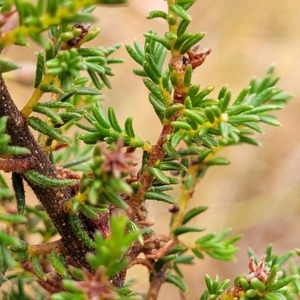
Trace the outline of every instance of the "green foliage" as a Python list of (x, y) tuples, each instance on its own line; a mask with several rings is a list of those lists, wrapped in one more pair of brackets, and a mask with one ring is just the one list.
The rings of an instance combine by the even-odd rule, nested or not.
[[(64, 285), (68, 292), (64, 292), (52, 295), (52, 299), (84, 299), (84, 294), (85, 290), (90, 285), (93, 289), (93, 279), (97, 279), (96, 285), (98, 286), (95, 292), (101, 298), (103, 292), (114, 294), (114, 288), (106, 283), (105, 281), (108, 277), (113, 276), (120, 272), (128, 265), (129, 261), (124, 255), (131, 245), (138, 237), (140, 233), (138, 232), (132, 232), (128, 234), (126, 232), (128, 221), (124, 216), (119, 217), (112, 217), (110, 221), (111, 235), (107, 238), (105, 240), (100, 232), (96, 232), (95, 239), (95, 253), (89, 253), (87, 256), (87, 260), (91, 266), (96, 272), (95, 275), (89, 274), (79, 269), (75, 268), (70, 269), (72, 276), (81, 280), (77, 281), (69, 279), (64, 280)], [(130, 290), (126, 292), (129, 294)], [(85, 291), (88, 292), (89, 288)]]
[[(248, 275), (239, 275), (234, 281), (234, 287), (226, 290), (226, 291), (221, 298), (222, 300), (233, 299), (233, 295), (239, 293), (240, 297), (239, 299), (294, 299), (295, 296), (299, 291), (297, 284), (299, 280), (299, 271), (292, 266), (290, 275), (287, 274), (282, 265), (296, 252), (290, 250), (281, 256), (276, 255), (272, 253), (272, 245), (269, 245), (266, 250), (264, 256), (259, 260), (253, 256), (250, 257), (249, 267), (249, 271)], [(215, 292), (210, 288), (213, 284), (211, 279), (207, 276), (206, 279), (207, 291), (202, 295), (201, 299), (214, 299)], [(250, 255), (254, 254), (251, 249), (249, 252)]]
[[(187, 12), (196, 0), (179, 0), (166, 2), (167, 12), (157, 10), (147, 13), (147, 19), (161, 18), (168, 28), (162, 37), (152, 30), (144, 33), (144, 45), (136, 41), (125, 46), (129, 56), (140, 66), (132, 72), (141, 77), (148, 94), (148, 99), (161, 124), (161, 132), (154, 146), (136, 135), (133, 119), (130, 115), (121, 123), (114, 108), (110, 106), (105, 112), (101, 104), (103, 88), (112, 88), (109, 77), (114, 75), (110, 65), (124, 61), (112, 56), (121, 45), (89, 47), (85, 44), (97, 37), (101, 30), (91, 25), (95, 19), (92, 14), (96, 4), (120, 4), (126, 2), (119, 0), (104, 1), (96, 0), (39, 0), (34, 4), (30, 1), (0, 1), (3, 24), (8, 20), (14, 8), (19, 18), (19, 25), (11, 31), (3, 32), (0, 38), (0, 50), (10, 45), (27, 46), (30, 40), (36, 42), (41, 49), (36, 55), (36, 70), (32, 95), (20, 112), (25, 124), (40, 133), (36, 142), (31, 135), (24, 137), (37, 145), (32, 153), (21, 145), (10, 145), (19, 125), (6, 127), (8, 119), (13, 123), (14, 115), (0, 115), (0, 169), (12, 173), (12, 191), (0, 173), (1, 228), (0, 235), (0, 286), (9, 280), (14, 288), (2, 292), (3, 299), (31, 299), (24, 287), (37, 282), (49, 293), (46, 297), (38, 285), (32, 285), (37, 299), (49, 297), (54, 300), (69, 299), (134, 299), (137, 294), (125, 281), (127, 268), (137, 264), (145, 265), (149, 272), (149, 292), (143, 299), (157, 299), (161, 284), (166, 281), (185, 293), (188, 289), (181, 266), (193, 264), (196, 258), (204, 259), (206, 255), (221, 261), (234, 260), (239, 236), (230, 236), (231, 229), (225, 229), (217, 233), (203, 233), (205, 227), (192, 225), (193, 219), (206, 211), (207, 206), (187, 207), (197, 185), (210, 166), (225, 166), (231, 162), (226, 158), (215, 155), (225, 147), (240, 144), (260, 145), (255, 135), (265, 133), (260, 123), (275, 126), (281, 125), (272, 113), (283, 108), (290, 98), (289, 94), (276, 86), (280, 77), (274, 77), (274, 66), (270, 67), (263, 79), (253, 79), (235, 98), (226, 85), (214, 95), (214, 86), (201, 87), (192, 81), (194, 72), (204, 61), (210, 50), (199, 51), (199, 43), (205, 36), (204, 32), (191, 33), (187, 30), (193, 17)], [(249, 275), (239, 275), (229, 289), (229, 279), (222, 281), (217, 277), (205, 276), (206, 289), (200, 299), (244, 300), (251, 299), (294, 299), (300, 290), (298, 266), (291, 264), (289, 275), (282, 265), (299, 251), (289, 251), (281, 256), (274, 255), (270, 245), (260, 261), (250, 249)], [(163, 234), (152, 229), (153, 221), (147, 218), (146, 200), (162, 201), (169, 205), (170, 218), (169, 233)], [(42, 205), (33, 206), (26, 203), (23, 179), (33, 188)], [(0, 73), (11, 71), (18, 67), (15, 63), (0, 60)], [(41, 240), (41, 244), (31, 246), (29, 242), (36, 233)], [(37, 149), (46, 156), (42, 161), (37, 161)], [(195, 238), (188, 244), (183, 240), (188, 233)], [(180, 194), (170, 193), (175, 185), (180, 186)], [(52, 202), (46, 197), (50, 190), (55, 196)], [(76, 126), (81, 132), (68, 134)], [(48, 101), (41, 101), (42, 96), (48, 96)], [(61, 240), (53, 240), (60, 233)]]

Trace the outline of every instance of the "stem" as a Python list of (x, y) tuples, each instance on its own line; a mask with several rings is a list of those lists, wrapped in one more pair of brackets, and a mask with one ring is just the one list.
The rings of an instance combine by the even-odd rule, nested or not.
[[(39, 89), (39, 87), (37, 87), (34, 91), (31, 97), (21, 111), (21, 116), (22, 114), (23, 118), (27, 119), (32, 112), (32, 107), (36, 105), (39, 101), (42, 96), (43, 96), (44, 92)], [(48, 84), (52, 83), (53, 79), (53, 76), (51, 75), (45, 75), (45, 76), (40, 84), (40, 85), (44, 84)]]
[(168, 268), (170, 263), (166, 263), (159, 271), (155, 273), (152, 280), (147, 294), (145, 300), (156, 300), (158, 297), (159, 292), (162, 285), (165, 281), (165, 274)]
[(33, 256), (34, 255), (42, 255), (49, 254), (54, 250), (58, 251), (59, 253), (63, 253), (65, 249), (62, 243), (62, 239), (55, 241), (42, 244), (34, 245), (29, 246), (29, 254)]
[[(190, 165), (188, 169), (184, 180), (181, 186), (181, 194), (179, 206), (179, 211), (175, 214), (174, 214), (170, 228), (170, 232), (171, 232), (179, 226), (181, 225), (182, 221), (185, 211), (186, 207), (194, 192), (195, 188), (199, 182), (200, 179), (198, 175), (199, 171), (199, 167), (201, 167), (201, 165)], [(188, 180), (191, 184), (186, 184)], [(176, 237), (173, 238), (177, 239)]]
[[(149, 160), (145, 168), (145, 170), (141, 175), (140, 180), (139, 178), (140, 187), (136, 193), (132, 195), (132, 197), (128, 200), (128, 204), (130, 208), (128, 212), (128, 217), (133, 218), (136, 214), (140, 205), (144, 200), (143, 196), (148, 190), (152, 184), (153, 177), (148, 171), (149, 167), (153, 167), (157, 161), (162, 161), (165, 155), (165, 153), (162, 147), (167, 140), (167, 136), (173, 132), (173, 127), (170, 125), (165, 125), (163, 128), (158, 140), (149, 153)], [(174, 121), (177, 116), (177, 114), (175, 118), (173, 115)]]
[[(21, 172), (20, 174), (32, 189), (41, 203), (62, 238), (62, 243), (68, 252), (66, 254), (70, 255), (78, 265), (86, 268), (91, 269), (85, 258), (86, 253), (91, 251), (80, 239), (69, 224), (69, 214), (63, 211), (62, 206), (65, 201), (67, 201), (73, 197), (72, 189), (68, 187), (62, 188), (52, 188), (44, 187), (34, 184), (27, 179), (26, 174)], [(24, 147), (29, 149), (31, 153), (31, 157), (39, 163), (32, 169), (50, 178), (58, 179), (57, 175), (53, 166), (46, 155), (37, 143), (29, 129), (20, 112), (12, 100), (2, 76), (0, 76), (0, 116), (8, 116), (6, 130), (10, 136), (12, 145)]]
[[(178, 26), (178, 19), (179, 19), (177, 15), (175, 14), (169, 9), (170, 5), (176, 4), (174, 0), (168, 0), (167, 5), (168, 3), (168, 14), (173, 16), (176, 21), (177, 22), (173, 25), (169, 24), (169, 31), (175, 33), (173, 34), (177, 34)], [(176, 50), (174, 49), (175, 39), (174, 41), (170, 41), (171, 51), (172, 57), (174, 58), (181, 54)]]
[(21, 157), (23, 158), (7, 159), (1, 159), (0, 157), (0, 170), (4, 170), (2, 171), (7, 172), (11, 173), (14, 172), (19, 173), (23, 173), (35, 167), (37, 163), (38, 162), (32, 158), (34, 157)]

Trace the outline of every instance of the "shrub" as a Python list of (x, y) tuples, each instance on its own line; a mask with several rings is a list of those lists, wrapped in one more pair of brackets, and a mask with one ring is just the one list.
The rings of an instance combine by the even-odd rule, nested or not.
[[(215, 96), (211, 96), (214, 88), (210, 86), (203, 89), (192, 83), (192, 76), (205, 61), (211, 50), (201, 48), (199, 43), (205, 36), (204, 32), (193, 33), (187, 30), (192, 19), (188, 11), (196, 0), (170, 0), (166, 2), (167, 11), (154, 10), (147, 14), (147, 19), (162, 18), (165, 22), (166, 33), (162, 36), (150, 30), (144, 34), (144, 45), (134, 41), (125, 48), (138, 67), (132, 71), (140, 77), (148, 92), (148, 98), (162, 127), (155, 145), (137, 136), (132, 117), (128, 117), (122, 125), (112, 106), (105, 112), (101, 105), (102, 89), (112, 87), (108, 77), (113, 76), (111, 64), (124, 62), (113, 55), (121, 45), (89, 47), (87, 43), (98, 36), (100, 29), (92, 25), (95, 19), (92, 14), (96, 5), (121, 3), (125, 1), (67, 0), (39, 0), (35, 5), (29, 1), (1, 1), (1, 26), (8, 24), (16, 14), (20, 23), (7, 32), (3, 27), (0, 39), (1, 50), (11, 45), (26, 46), (32, 40), (42, 49), (36, 53), (36, 69), (32, 95), (23, 108), (19, 111), (9, 93), (4, 79), (1, 75), (0, 130), (0, 169), (13, 174), (11, 188), (1, 174), (0, 180), (1, 220), (0, 245), (0, 283), (10, 282), (11, 286), (2, 291), (4, 299), (30, 299), (33, 289), (36, 299), (135, 299), (157, 299), (162, 283), (171, 283), (184, 293), (188, 290), (181, 267), (207, 255), (217, 260), (232, 260), (237, 250), (235, 244), (241, 237), (230, 235), (230, 228), (217, 233), (204, 233), (204, 227), (190, 225), (190, 221), (206, 211), (206, 206), (187, 207), (197, 185), (210, 167), (228, 165), (230, 160), (218, 155), (221, 149), (234, 145), (244, 144), (259, 145), (255, 134), (264, 132), (260, 123), (276, 126), (280, 125), (272, 112), (283, 108), (291, 96), (276, 86), (280, 77), (274, 77), (274, 66), (270, 67), (263, 79), (254, 79), (233, 99), (227, 86), (222, 87)], [(293, 265), (288, 273), (281, 266), (298, 250), (289, 251), (280, 257), (272, 253), (272, 247), (268, 245), (265, 255), (259, 258), (250, 250), (248, 274), (240, 274), (229, 288), (229, 279), (223, 280), (205, 275), (206, 291), (199, 291), (199, 299), (294, 299), (299, 292), (298, 268)], [(170, 232), (157, 232), (152, 229), (153, 220), (148, 219), (147, 200), (163, 201), (169, 206)], [(127, 275), (127, 270), (137, 264), (145, 266), (149, 273), (149, 289), (143, 293), (136, 291)], [(35, 206), (25, 201), (24, 180), (33, 191), (41, 204)], [(2, 59), (0, 63), (1, 74), (15, 70), (19, 66), (12, 62)], [(198, 234), (193, 243), (187, 244), (181, 237), (192, 232)], [(41, 235), (42, 244), (30, 244), (30, 237), (35, 234)], [(169, 194), (175, 185), (180, 187), (179, 195)], [(45, 101), (40, 101), (43, 95), (49, 98)], [(31, 132), (38, 133), (37, 139)]]

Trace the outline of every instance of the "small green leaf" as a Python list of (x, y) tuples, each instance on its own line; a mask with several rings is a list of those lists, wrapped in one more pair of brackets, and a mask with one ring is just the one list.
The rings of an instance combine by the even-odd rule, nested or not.
[(225, 112), (229, 104), (231, 97), (231, 91), (229, 90), (227, 90), (225, 94), (222, 98), (218, 98), (220, 99), (219, 105), (221, 112)]
[(143, 195), (145, 199), (160, 201), (170, 204), (178, 204), (178, 203), (173, 197), (169, 195), (164, 193), (158, 192), (148, 191), (150, 192), (147, 192)]
[(189, 14), (187, 14), (186, 10), (179, 5), (177, 4), (171, 4), (173, 5), (169, 5), (169, 9), (184, 20), (190, 22), (192, 18), (191, 17)]
[(206, 160), (206, 164), (207, 166), (218, 165), (229, 165), (230, 163), (230, 162), (227, 158), (221, 157), (216, 157), (211, 159), (207, 161)]
[(266, 115), (260, 115), (258, 116), (260, 121), (269, 125), (275, 126), (279, 126), (281, 125), (279, 121), (274, 118), (274, 117)]
[(106, 136), (102, 134), (104, 133), (98, 132), (94, 132), (90, 133), (86, 133), (80, 134), (78, 138), (83, 141), (87, 144), (94, 144), (98, 142), (99, 141), (104, 140), (102, 139)]
[(190, 21), (188, 20), (183, 19), (179, 24), (178, 27), (177, 32), (177, 36), (179, 37), (183, 34), (184, 34), (187, 28), (190, 23)]
[(25, 216), (17, 214), (12, 214), (6, 215), (0, 214), (0, 221), (4, 222), (13, 223), (27, 223), (28, 221), (28, 220)]
[(262, 293), (265, 291), (266, 287), (264, 283), (256, 277), (255, 277), (250, 280), (250, 285), (253, 289), (257, 290)]
[(149, 101), (155, 110), (156, 113), (160, 119), (164, 117), (163, 116), (162, 112), (164, 112), (166, 108), (165, 104), (164, 104), (152, 94), (150, 92), (149, 94)]
[(177, 152), (171, 144), (167, 143), (163, 144), (163, 149), (166, 153), (169, 156), (173, 158), (179, 159), (180, 157), (179, 153)]
[(36, 55), (37, 59), (36, 71), (35, 75), (35, 79), (34, 88), (37, 88), (41, 82), (44, 75), (45, 67), (45, 59), (44, 55), (42, 51), (38, 51)]
[(90, 70), (100, 75), (106, 74), (105, 73), (105, 68), (102, 66), (98, 65), (94, 63), (90, 63), (86, 61), (84, 64), (88, 70)]
[(120, 133), (122, 132), (122, 130), (119, 124), (116, 116), (115, 113), (114, 109), (111, 107), (109, 107), (108, 110), (108, 118), (109, 122), (114, 130), (115, 130)]
[(235, 105), (228, 108), (227, 111), (228, 116), (230, 116), (239, 115), (239, 114), (251, 111), (253, 108), (253, 106), (246, 104), (242, 104), (238, 105)]
[(205, 211), (206, 211), (208, 207), (206, 206), (197, 206), (199, 207), (195, 207), (190, 210), (183, 216), (181, 224), (183, 224), (183, 225), (187, 223), (193, 218)]
[(0, 73), (3, 73), (12, 71), (20, 68), (20, 66), (12, 62), (8, 61), (0, 60)]
[(178, 288), (184, 292), (187, 292), (188, 290), (188, 288), (181, 277), (173, 275), (169, 273), (166, 276), (165, 281), (169, 283), (173, 284), (178, 287)]
[(193, 106), (195, 107), (199, 106), (202, 100), (209, 94), (214, 90), (214, 87), (212, 86), (208, 86), (210, 87), (207, 87), (200, 92), (193, 98), (191, 98), (192, 100)]
[(46, 106), (37, 104), (38, 105), (33, 106), (32, 109), (35, 112), (37, 112), (45, 115), (51, 119), (55, 124), (63, 124), (63, 121), (57, 112), (50, 108)]
[(279, 267), (277, 264), (271, 267), (273, 268), (270, 269), (270, 273), (268, 277), (266, 282), (267, 286), (273, 283), (274, 283), (275, 280), (278, 275)]
[(180, 50), (181, 53), (183, 54), (187, 52), (195, 45), (200, 41), (203, 39), (206, 34), (207, 33), (201, 32), (200, 33), (196, 33), (193, 37), (189, 38), (182, 46)]
[(161, 163), (159, 168), (161, 169), (159, 170), (166, 171), (181, 171), (186, 170), (186, 167), (182, 164), (177, 162), (167, 161), (168, 162), (163, 162)]
[(211, 107), (207, 107), (206, 109), (205, 107), (205, 115), (208, 121), (212, 124), (215, 122), (215, 116), (214, 112)]
[(25, 203), (25, 192), (24, 187), (23, 180), (22, 176), (18, 173), (13, 172), (12, 175), (12, 183), (16, 198), (17, 202), (17, 206), (18, 214), (22, 215), (24, 213)]
[(74, 183), (76, 181), (72, 179), (60, 179), (50, 178), (38, 172), (33, 170), (28, 170), (25, 175), (28, 179), (29, 180), (33, 183), (40, 186), (45, 187), (54, 188), (65, 187), (70, 185)]
[(162, 186), (158, 186), (150, 188), (149, 191), (152, 192), (152, 191), (155, 192), (161, 192), (171, 190), (173, 190), (173, 187), (170, 185), (160, 185)]
[(169, 145), (173, 148), (176, 148), (182, 139), (182, 135), (180, 131), (177, 132), (172, 135), (171, 141), (171, 145)]
[(143, 68), (145, 72), (148, 76), (155, 84), (159, 84), (160, 82), (159, 78), (161, 77), (161, 74), (159, 74), (159, 77), (152, 67), (148, 61), (144, 61), (142, 67), (143, 65)]
[(208, 274), (205, 274), (205, 282), (207, 289), (211, 295), (212, 293), (213, 295), (213, 288), (212, 290), (213, 281)]
[(294, 251), (292, 250), (290, 251), (288, 251), (281, 256), (277, 259), (276, 263), (278, 266), (282, 266), (288, 259), (294, 255)]
[(112, 190), (111, 190), (107, 187), (105, 191), (103, 192), (103, 196), (105, 196), (108, 201), (112, 203), (118, 207), (123, 209), (127, 209), (128, 208), (128, 204), (118, 195)]
[(39, 261), (39, 257), (37, 256), (34, 256), (30, 257), (30, 258), (32, 265), (33, 268), (36, 275), (41, 279), (45, 281), (46, 281), (47, 277), (47, 276), (42, 267)]
[(158, 180), (164, 184), (168, 184), (170, 183), (168, 177), (159, 169), (153, 167), (149, 167), (148, 170), (148, 171), (154, 178)]
[(157, 10), (153, 10), (155, 11), (150, 11), (146, 16), (147, 19), (161, 18), (166, 19), (167, 17), (167, 13), (163, 11)]
[(185, 109), (183, 113), (186, 116), (192, 119), (196, 122), (198, 123), (196, 124), (204, 124), (205, 120), (204, 119), (197, 111), (189, 109)]
[(134, 138), (135, 136), (135, 134), (132, 123), (133, 122), (133, 118), (132, 117), (128, 117), (125, 122), (125, 126), (124, 126), (126, 134), (131, 137)]
[(179, 50), (186, 41), (194, 36), (191, 32), (186, 32), (181, 35), (179, 36), (178, 37), (174, 44), (174, 48), (175, 50)]
[(94, 249), (96, 248), (96, 244), (94, 240), (90, 238), (88, 234), (84, 230), (81, 225), (81, 223), (77, 215), (73, 214), (75, 215), (70, 215), (70, 222), (73, 229), (76, 234), (86, 246), (92, 249)]
[(66, 263), (65, 262), (64, 257), (59, 255), (56, 251), (52, 251), (50, 254), (50, 258), (51, 264), (56, 272), (60, 275), (64, 277), (67, 273)]
[(275, 282), (269, 285), (268, 284), (267, 290), (270, 291), (274, 291), (278, 290), (292, 282), (299, 278), (299, 275), (295, 275), (297, 274), (293, 275), (287, 276), (286, 277), (278, 279), (279, 280)]
[(247, 86), (247, 87), (243, 89), (237, 97), (233, 104), (235, 107), (235, 105), (239, 105), (243, 103), (246, 98), (247, 95), (251, 89), (251, 86)]
[(111, 126), (99, 103), (95, 105), (94, 103), (92, 106), (92, 111), (94, 116), (100, 125), (104, 128), (109, 129)]
[(245, 143), (256, 146), (260, 146), (261, 145), (260, 142), (254, 139), (244, 136), (240, 136), (239, 142), (241, 143)]
[(75, 106), (70, 103), (66, 102), (60, 102), (60, 100), (56, 101), (52, 101), (39, 103), (35, 106), (40, 106), (52, 108), (58, 109), (60, 108), (73, 109), (74, 107)]
[(180, 226), (176, 228), (173, 231), (174, 236), (179, 236), (179, 235), (191, 232), (201, 232), (205, 230), (205, 228), (203, 227), (198, 227), (184, 226)]
[(27, 251), (28, 249), (28, 245), (25, 241), (21, 240), (19, 240), (19, 244), (17, 245), (11, 245), (10, 248), (11, 251), (16, 252), (23, 251)]
[(96, 73), (93, 71), (89, 69), (87, 71), (93, 83), (97, 89), (102, 90), (102, 85)]
[(228, 119), (228, 123), (241, 123), (248, 122), (259, 121), (260, 119), (260, 117), (256, 115), (239, 115), (235, 116), (230, 116)]
[(262, 104), (268, 100), (274, 92), (276, 90), (272, 87), (268, 88), (263, 91), (255, 96), (249, 103), (249, 104), (254, 106), (255, 107), (256, 107)]
[[(93, 208), (93, 207), (83, 204), (78, 207), (81, 212), (87, 217), (91, 219), (99, 219), (99, 215)], [(76, 211), (76, 209), (73, 209), (73, 211)]]
[(34, 129), (47, 136), (48, 136), (53, 139), (59, 141), (66, 143), (69, 143), (69, 140), (61, 135), (61, 134), (52, 127), (51, 127), (44, 122), (40, 119), (36, 117), (30, 117), (28, 120), (28, 124)]
[(156, 99), (160, 101), (161, 103), (167, 105), (166, 100), (163, 94), (163, 93), (159, 87), (149, 79), (145, 78), (143, 81), (148, 90), (156, 97)]
[(162, 38), (160, 37), (156, 34), (151, 32), (148, 32), (143, 34), (145, 38), (150, 40), (155, 41), (161, 44), (168, 50), (172, 49), (171, 48), (169, 42), (166, 38)]
[(172, 261), (176, 264), (193, 264), (194, 256), (192, 255), (184, 255), (186, 256), (180, 255), (182, 256), (178, 256)]
[(211, 233), (209, 234), (208, 234), (198, 239), (197, 239), (195, 243), (199, 245), (200, 245), (211, 240), (215, 237), (215, 234)]
[(220, 122), (219, 124), (219, 128), (223, 138), (226, 139), (228, 138), (229, 131), (229, 127), (228, 123), (224, 122)]
[(191, 63), (190, 65), (189, 63), (186, 67), (186, 68), (184, 76), (184, 85), (185, 87), (189, 87), (191, 85), (192, 73), (193, 71)]
[(181, 130), (191, 131), (192, 129), (191, 124), (190, 126), (187, 122), (181, 121), (174, 121), (172, 122), (171, 123), (171, 124), (174, 128), (178, 130), (183, 129)]
[[(192, 85), (189, 89), (187, 94), (186, 96), (186, 100), (187, 98), (192, 99), (196, 96), (199, 91), (200, 87), (199, 85)], [(186, 107), (190, 109), (192, 108), (188, 107)]]
[(63, 90), (58, 87), (55, 86), (51, 84), (41, 84), (43, 85), (39, 85), (39, 89), (44, 92), (49, 93), (54, 93), (62, 95), (65, 93)]
[(143, 70), (137, 69), (133, 69), (133, 73), (138, 76), (143, 77), (148, 77), (148, 74)]
[(98, 90), (100, 89), (96, 89), (91, 87), (77, 87), (76, 90), (76, 95), (99, 95), (102, 93)]

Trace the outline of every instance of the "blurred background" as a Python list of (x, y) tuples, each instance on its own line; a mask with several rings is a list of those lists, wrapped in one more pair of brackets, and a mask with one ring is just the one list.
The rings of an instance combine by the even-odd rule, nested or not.
[[(300, 245), (299, 231), (300, 162), (300, 105), (299, 101), (300, 87), (300, 12), (298, 0), (281, 1), (277, 0), (254, 0), (248, 1), (228, 0), (224, 1), (198, 0), (190, 11), (193, 18), (189, 31), (204, 31), (208, 33), (200, 46), (214, 49), (205, 63), (194, 72), (193, 84), (200, 84), (202, 88), (212, 85), (216, 87), (214, 96), (224, 84), (228, 84), (234, 98), (246, 86), (252, 76), (262, 77), (272, 62), (276, 64), (276, 74), (282, 76), (279, 86), (292, 93), (294, 98), (283, 111), (275, 112), (282, 124), (280, 128), (265, 126), (266, 135), (258, 137), (263, 147), (240, 146), (225, 150), (220, 154), (230, 159), (232, 163), (226, 167), (215, 167), (210, 169), (200, 184), (190, 205), (208, 205), (209, 209), (194, 222), (207, 228), (207, 233), (232, 227), (234, 234), (243, 234), (243, 239), (238, 243), (239, 249), (236, 262), (217, 262), (208, 258), (184, 269), (187, 275), (186, 280), (189, 287), (188, 299), (198, 299), (204, 288), (204, 274), (208, 273), (212, 277), (218, 274), (222, 279), (229, 278), (234, 279), (240, 272), (247, 272), (247, 248), (252, 247), (260, 257), (269, 243), (273, 244), (275, 253), (281, 254)], [(122, 47), (117, 56), (125, 59), (127, 63), (114, 66), (115, 77), (111, 80), (114, 90), (105, 90), (105, 107), (113, 106), (122, 122), (129, 116), (134, 116), (135, 131), (142, 137), (154, 143), (160, 131), (159, 122), (147, 100), (147, 91), (140, 78), (133, 75), (132, 69), (137, 66)], [(159, 20), (146, 20), (145, 16), (148, 11), (154, 9), (166, 9), (166, 0), (132, 0), (125, 6), (99, 8), (96, 12), (102, 32), (94, 44), (108, 46), (115, 43), (132, 44), (135, 38), (143, 44), (143, 34), (151, 28), (162, 35), (167, 29), (166, 23)], [(168, 231), (169, 214), (167, 205), (150, 203), (150, 216), (156, 219), (155, 227), (158, 233), (164, 233)], [(12, 96), (21, 108), (31, 95), (32, 87), (24, 86), (12, 80), (8, 82)], [(5, 55), (17, 62), (27, 62), (35, 59), (32, 49), (11, 47)], [(144, 291), (147, 287), (147, 271), (142, 267), (131, 269), (129, 277), (138, 277), (138, 288)], [(176, 288), (165, 283), (159, 299), (181, 299)], [(195, 239), (197, 235), (192, 235), (189, 239)]]

